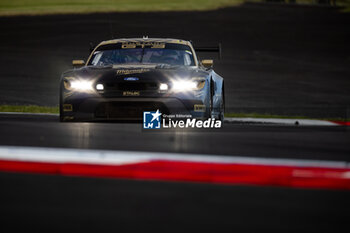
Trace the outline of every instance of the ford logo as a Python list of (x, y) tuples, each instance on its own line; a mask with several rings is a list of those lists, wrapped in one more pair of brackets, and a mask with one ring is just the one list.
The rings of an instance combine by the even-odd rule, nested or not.
[(137, 77), (127, 77), (123, 79), (126, 81), (137, 81), (140, 79)]

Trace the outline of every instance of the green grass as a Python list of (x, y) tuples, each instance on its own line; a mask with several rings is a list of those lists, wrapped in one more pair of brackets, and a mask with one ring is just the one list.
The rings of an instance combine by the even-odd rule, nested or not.
[(234, 6), (243, 3), (245, 0), (0, 0), (0, 15), (4, 16), (19, 15), (31, 15), (54, 14), (84, 13), (107, 12), (139, 12), (162, 11), (179, 11), (202, 10), (207, 10), (216, 9), (229, 6)]
[[(264, 2), (264, 0), (0, 0), (0, 16), (31, 15), (62, 14), (91, 13), (114, 12), (134, 12), (169, 11), (188, 11), (211, 10), (231, 6), (235, 6), (244, 3), (245, 1), (258, 2)], [(337, 6), (342, 6), (347, 7), (342, 11), (349, 12), (350, 10), (350, 0), (336, 0)], [(296, 0), (296, 4), (315, 4), (316, 0)]]
[(59, 112), (59, 111), (58, 107), (37, 106), (35, 106), (37, 105), (0, 105), (0, 112), (15, 112), (34, 113), (49, 113), (58, 114)]
[[(333, 1), (331, 0), (331, 6), (343, 7), (342, 12), (350, 12), (350, 0), (337, 0)], [(296, 0), (296, 3), (301, 4), (314, 4), (318, 1), (316, 0)], [(287, 1), (289, 0), (285, 0)], [(335, 5), (334, 3), (335, 1)]]

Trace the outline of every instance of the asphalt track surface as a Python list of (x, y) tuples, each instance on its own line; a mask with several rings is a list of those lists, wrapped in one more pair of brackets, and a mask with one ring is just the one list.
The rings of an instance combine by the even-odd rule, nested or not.
[[(90, 178), (12, 173), (0, 172), (0, 214), (2, 219), (1, 232), (22, 232), (29, 229), (34, 229), (40, 232), (61, 232), (65, 231), (94, 232), (109, 232), (113, 231), (128, 232), (153, 231), (158, 232), (319, 232), (339, 232), (348, 226), (349, 192), (345, 191), (231, 185), (221, 185), (179, 182), (168, 182), (119, 179)], [(206, 131), (196, 130), (183, 130), (160, 132), (144, 132), (139, 123), (59, 123), (57, 116), (0, 115), (1, 144), (15, 146), (57, 147), (72, 148), (129, 150), (231, 155), (276, 158), (287, 158), (350, 161), (350, 135), (347, 127), (313, 127), (225, 124), (223, 129)]]
[(347, 127), (343, 126), (309, 127), (243, 124), (224, 124), (223, 129), (213, 129), (209, 130), (201, 129), (157, 130), (142, 130), (142, 123), (60, 123), (57, 116), (46, 116), (6, 115), (0, 114), (0, 127), (1, 131), (0, 140), (2, 145), (65, 148), (93, 149), (139, 151), (206, 154), (257, 157), (325, 160), (344, 161), (350, 161), (350, 133)]
[(27, 231), (44, 232), (344, 232), (348, 229), (349, 192), (310, 190), (246, 186), (232, 186), (186, 183), (172, 183), (160, 182), (85, 178), (4, 173), (0, 173), (1, 192), (0, 196), (1, 232), (23, 232)]
[[(147, 13), (134, 13), (0, 18), (0, 104), (22, 104), (57, 105), (59, 74), (70, 67), (71, 59), (88, 57), (88, 42), (96, 42), (114, 37), (138, 37), (143, 35), (191, 39), (198, 45), (206, 45), (221, 42), (223, 46), (223, 60), (216, 62), (215, 70), (226, 79), (227, 109), (251, 109), (266, 112), (312, 115), (333, 117), (346, 115), (350, 99), (349, 30), (350, 15), (339, 13), (335, 8), (319, 7), (287, 7), (279, 5), (246, 4), (242, 6), (209, 12)], [(259, 232), (342, 232), (348, 227), (349, 207), (349, 192), (341, 191), (222, 185), (87, 178), (10, 173), (0, 172), (0, 198), (1, 232), (9, 232), (33, 230), (45, 232), (69, 232), (73, 231), (100, 232), (120, 231), (125, 232), (155, 231), (164, 232)], [(0, 145), (175, 152), (262, 157), (350, 161), (349, 132), (347, 127), (298, 127), (245, 125), (229, 124), (220, 130), (210, 131), (186, 130), (156, 133), (141, 131), (141, 124), (99, 123), (59, 123), (57, 117), (8, 115), (0, 115)]]

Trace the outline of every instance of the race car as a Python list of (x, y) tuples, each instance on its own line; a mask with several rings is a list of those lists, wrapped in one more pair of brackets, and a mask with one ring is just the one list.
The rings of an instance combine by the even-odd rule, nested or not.
[(223, 120), (225, 107), (224, 86), (224, 79), (213, 71), (213, 60), (205, 60), (199, 61), (196, 52), (207, 51), (221, 51), (221, 47), (194, 48), (191, 42), (187, 40), (150, 38), (142, 38), (116, 39), (102, 42), (92, 49), (91, 53), (86, 62), (82, 60), (73, 60), (74, 69), (64, 72), (61, 77), (59, 106), (60, 112), (60, 121), (141, 120), (145, 111), (158, 111), (166, 115), (177, 114), (190, 115), (191, 117), (203, 119), (212, 118)]

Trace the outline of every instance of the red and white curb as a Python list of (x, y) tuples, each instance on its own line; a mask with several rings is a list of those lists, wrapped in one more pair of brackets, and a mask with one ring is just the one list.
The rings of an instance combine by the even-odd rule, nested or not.
[(287, 159), (254, 158), (235, 156), (165, 153), (149, 152), (115, 151), (70, 149), (23, 147), (16, 147), (0, 146), (0, 171), (9, 172), (22, 172), (48, 174), (75, 176), (118, 178), (145, 180), (178, 181), (229, 184), (262, 185), (307, 188), (336, 189), (350, 190), (350, 166), (349, 162), (335, 161), (301, 160)]
[(229, 117), (224, 120), (227, 123), (246, 123), (265, 124), (269, 124), (290, 125), (311, 126), (349, 126), (350, 122), (335, 121), (321, 120), (301, 119), (290, 119), (270, 118), (250, 118), (246, 117), (240, 118), (233, 117)]

